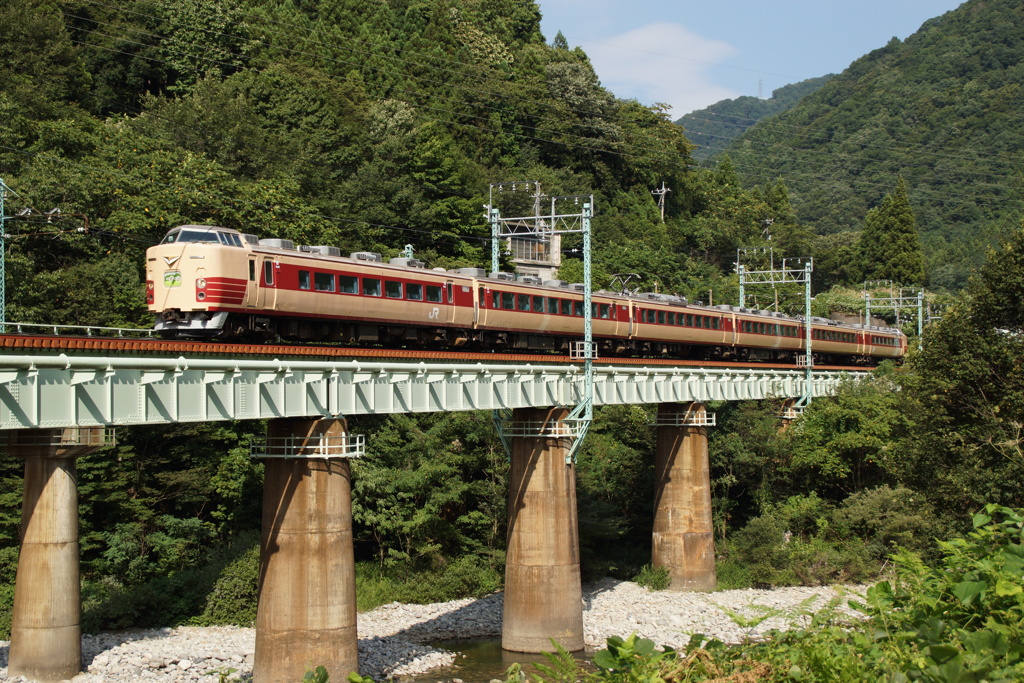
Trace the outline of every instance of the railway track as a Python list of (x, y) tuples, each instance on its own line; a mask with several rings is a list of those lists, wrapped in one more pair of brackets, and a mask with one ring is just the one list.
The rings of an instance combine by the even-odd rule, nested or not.
[[(551, 354), (463, 352), (299, 344), (250, 344), (119, 337), (15, 334), (0, 335), (0, 352), (51, 351), (93, 353), (114, 353), (130, 355), (181, 356), (219, 356), (230, 355), (249, 358), (296, 358), (334, 360), (348, 360), (357, 359), (461, 362), (555, 364), (582, 363), (565, 355)], [(795, 370), (797, 365), (779, 363), (707, 361), (654, 358), (608, 357), (595, 360), (595, 365), (629, 365), (679, 367), (774, 369)], [(863, 372), (874, 368), (858, 366), (814, 366), (819, 370)]]

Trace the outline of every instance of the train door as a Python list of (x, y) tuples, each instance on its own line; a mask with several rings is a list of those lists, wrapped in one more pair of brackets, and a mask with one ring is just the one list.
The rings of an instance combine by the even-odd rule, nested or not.
[(446, 301), (448, 305), (447, 310), (447, 318), (446, 322), (453, 323), (456, 318), (456, 308), (454, 300), (454, 287), (453, 283), (450, 279), (445, 285), (446, 295)]
[(248, 308), (258, 307), (259, 289), (259, 274), (257, 255), (251, 254), (248, 258), (248, 266), (244, 305)]
[(277, 265), (272, 257), (261, 256), (257, 266), (256, 307), (272, 309), (276, 308), (278, 269)]

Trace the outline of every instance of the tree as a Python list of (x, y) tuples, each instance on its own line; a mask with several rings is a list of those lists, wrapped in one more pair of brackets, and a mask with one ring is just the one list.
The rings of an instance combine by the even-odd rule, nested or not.
[(886, 465), (898, 472), (902, 481), (942, 502), (940, 509), (951, 511), (975, 510), (989, 502), (1017, 506), (1024, 503), (1024, 316), (1019, 303), (1024, 299), (1024, 230), (1019, 230), (1013, 239), (990, 253), (989, 261), (969, 283), (964, 297), (948, 309), (941, 322), (926, 330), (922, 352), (911, 359), (910, 370), (902, 381), (907, 409), (917, 427), (910, 430), (900, 448), (901, 456)]
[(901, 176), (894, 192), (884, 198), (881, 205), (870, 210), (865, 219), (860, 245), (866, 279), (888, 280), (905, 285), (923, 285), (925, 281), (924, 258), (913, 212), (910, 206), (906, 183)]

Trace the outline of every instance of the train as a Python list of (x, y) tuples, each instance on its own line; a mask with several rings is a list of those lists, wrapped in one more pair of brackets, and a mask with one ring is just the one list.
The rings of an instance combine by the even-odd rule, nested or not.
[[(584, 298), (583, 285), (469, 268), (428, 268), (424, 262), (405, 257), (384, 260), (374, 252), (357, 252), (346, 255), (332, 246), (299, 246), (285, 239), (264, 239), (229, 228), (205, 225), (183, 225), (173, 228), (146, 253), (146, 302), (155, 319), (155, 330), (167, 337), (257, 341), (282, 340), (448, 350), (565, 353), (584, 336)], [(600, 291), (592, 293), (592, 335), (598, 356), (628, 356), (731, 361), (766, 361), (796, 364), (806, 352), (806, 324), (802, 317), (725, 305), (707, 305), (664, 293), (619, 293)], [(906, 353), (907, 337), (895, 329), (842, 323), (816, 316), (811, 321), (814, 364), (870, 365), (887, 358), (899, 359)]]

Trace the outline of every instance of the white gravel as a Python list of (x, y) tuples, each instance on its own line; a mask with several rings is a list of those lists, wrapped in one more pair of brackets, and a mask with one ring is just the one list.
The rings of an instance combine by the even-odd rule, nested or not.
[[(710, 593), (653, 592), (633, 583), (607, 579), (584, 587), (583, 599), (585, 642), (588, 649), (600, 649), (608, 636), (636, 633), (661, 645), (684, 646), (695, 631), (730, 643), (758, 637), (767, 630), (788, 628), (805, 623), (810, 612), (838, 596), (862, 593), (865, 587), (835, 588), (786, 588), (770, 590), (739, 590)], [(126, 682), (144, 680), (175, 682), (217, 681), (220, 673), (232, 670), (228, 680), (251, 679), (256, 631), (251, 628), (223, 627), (180, 627), (103, 633), (83, 636), (84, 672), (73, 679), (74, 683)], [(466, 599), (427, 605), (388, 604), (358, 616), (360, 673), (380, 679), (423, 672), (453, 663), (456, 654), (424, 645), (435, 640), (501, 635), (502, 594), (498, 593), (481, 599)], [(6, 677), (8, 643), (0, 640), (0, 681), (25, 681)]]

